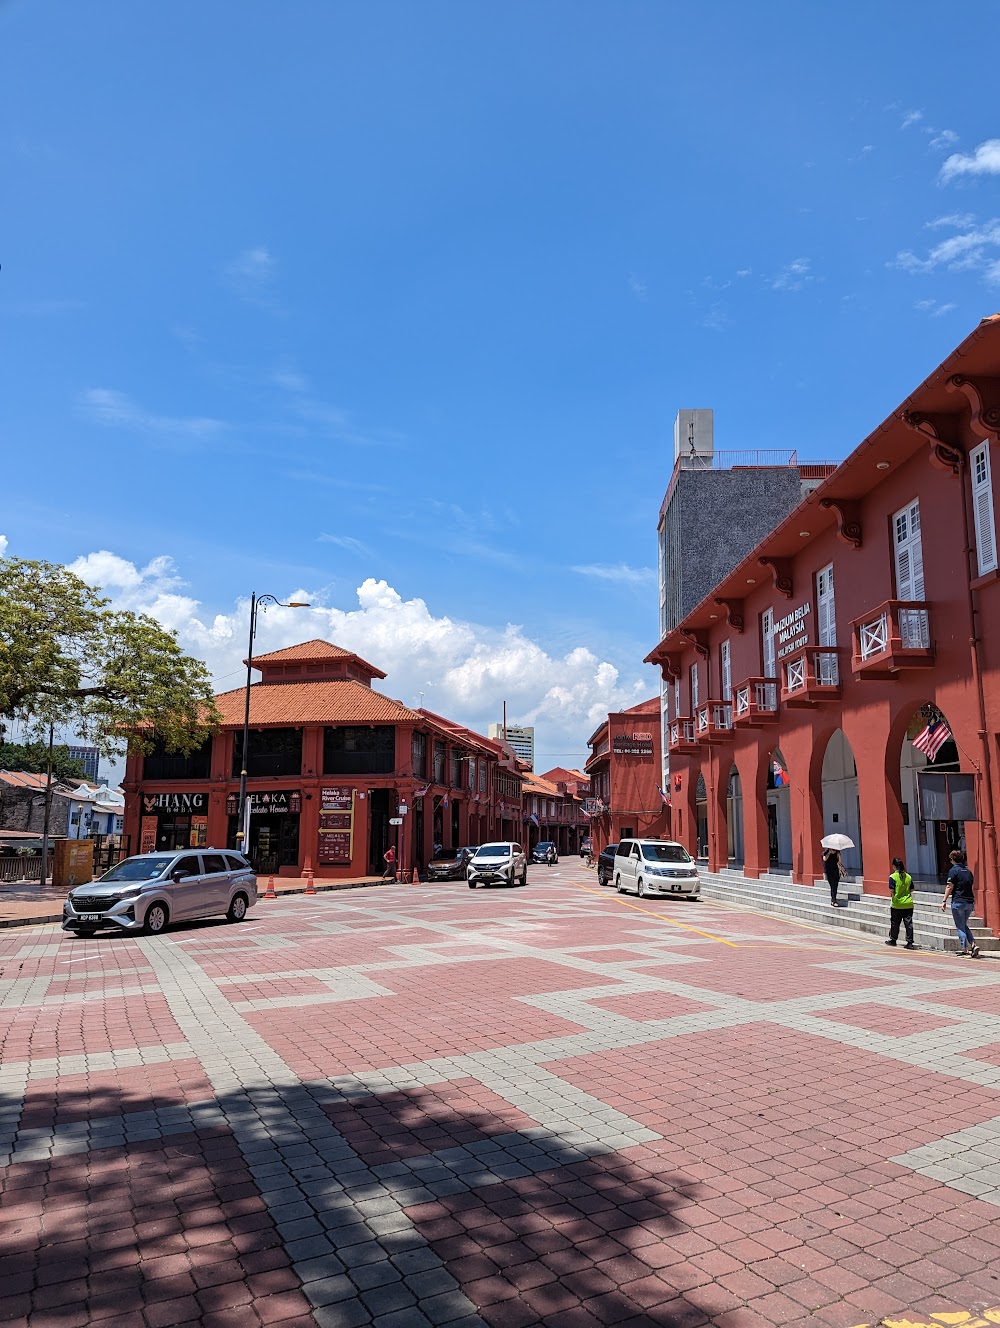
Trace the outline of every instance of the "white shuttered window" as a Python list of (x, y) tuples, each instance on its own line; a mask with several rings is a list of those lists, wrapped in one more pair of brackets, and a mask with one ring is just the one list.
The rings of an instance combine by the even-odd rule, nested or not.
[(728, 702), (731, 698), (731, 674), (730, 651), (730, 643), (727, 639), (721, 643), (720, 652), (720, 667), (721, 699)]
[(768, 609), (761, 616), (763, 677), (772, 678), (776, 676), (776, 660), (774, 630), (774, 619), (773, 610)]
[(697, 664), (690, 666), (690, 690), (692, 715), (700, 703), (699, 684), (699, 673)]
[(989, 448), (988, 443), (984, 443), (970, 453), (970, 465), (978, 570), (980, 576), (998, 567), (994, 509)]

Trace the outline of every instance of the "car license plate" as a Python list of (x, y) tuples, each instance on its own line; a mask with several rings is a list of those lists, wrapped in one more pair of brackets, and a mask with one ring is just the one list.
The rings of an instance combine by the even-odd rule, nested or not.
[(676, 883), (671, 885), (671, 889), (675, 892), (679, 892), (683, 889), (682, 885)]
[(86, 921), (97, 921), (101, 920), (102, 914), (88, 913), (88, 914), (79, 914), (80, 919)]

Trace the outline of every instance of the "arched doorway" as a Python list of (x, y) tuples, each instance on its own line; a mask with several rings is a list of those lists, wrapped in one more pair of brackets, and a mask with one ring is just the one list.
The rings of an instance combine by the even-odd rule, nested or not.
[(708, 818), (707, 791), (706, 783), (703, 774), (699, 774), (695, 796), (697, 836), (697, 857), (702, 858), (707, 858), (709, 841)]
[(787, 764), (779, 748), (775, 748), (769, 759), (766, 788), (767, 815), (770, 867), (790, 870), (792, 865), (791, 804), (791, 781)]
[(741, 779), (735, 764), (731, 764), (728, 778), (727, 795), (728, 856), (730, 863), (736, 866), (742, 866), (744, 861), (743, 795)]
[(824, 835), (837, 833), (845, 835), (853, 841), (856, 847), (842, 851), (842, 861), (847, 871), (860, 877), (863, 871), (863, 861), (857, 771), (852, 745), (839, 727), (830, 737), (824, 755), (821, 775), (823, 823)]
[(948, 855), (954, 848), (965, 849), (965, 821), (956, 819), (930, 819), (921, 798), (921, 773), (959, 773), (961, 764), (959, 751), (945, 716), (933, 703), (927, 703), (914, 713), (907, 726), (900, 750), (900, 792), (902, 805), (905, 853), (908, 870), (922, 885), (942, 888), (949, 868)]

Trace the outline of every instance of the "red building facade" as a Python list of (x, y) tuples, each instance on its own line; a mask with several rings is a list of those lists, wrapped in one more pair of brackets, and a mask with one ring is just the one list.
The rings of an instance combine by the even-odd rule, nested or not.
[(662, 641), (647, 659), (661, 666), (665, 687), (674, 835), (716, 869), (736, 863), (749, 878), (784, 867), (798, 884), (811, 885), (822, 877), (820, 838), (841, 831), (856, 842), (844, 863), (872, 892), (886, 894), (891, 857), (902, 856), (919, 882), (941, 881), (950, 847), (965, 845), (977, 882), (977, 909), (995, 931), (1000, 927), (997, 869), (997, 745), (1000, 728), (1000, 621), (993, 468), (1000, 437), (1000, 315), (984, 320), (961, 346)]
[[(372, 682), (386, 674), (355, 654), (323, 641), (316, 640), (255, 658), (254, 666), (263, 676), (251, 689), (247, 790), (251, 808), (248, 852), (258, 872), (350, 879), (383, 872), (382, 856), (391, 843), (403, 868), (422, 867), (432, 857), (435, 843), (454, 848), (497, 837), (501, 823), (521, 826), (520, 779), (505, 768), (512, 763), (493, 742), (430, 712), (412, 709), (373, 689)], [(223, 720), (219, 731), (190, 757), (130, 752), (123, 786), (126, 796), (125, 831), (134, 852), (204, 845), (236, 847), (245, 690), (241, 688), (215, 697)]]
[(594, 854), (624, 838), (669, 838), (671, 831), (669, 810), (658, 786), (661, 775), (660, 710), (658, 697), (621, 712), (610, 713), (588, 741), (592, 753), (585, 766), (591, 782), (589, 809)]

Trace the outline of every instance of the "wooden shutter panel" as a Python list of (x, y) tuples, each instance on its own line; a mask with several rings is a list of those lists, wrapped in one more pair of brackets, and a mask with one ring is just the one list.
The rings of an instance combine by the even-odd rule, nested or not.
[(972, 482), (973, 504), (978, 570), (980, 575), (997, 568), (997, 550), (989, 449), (988, 444), (984, 443), (970, 454), (970, 467)]

